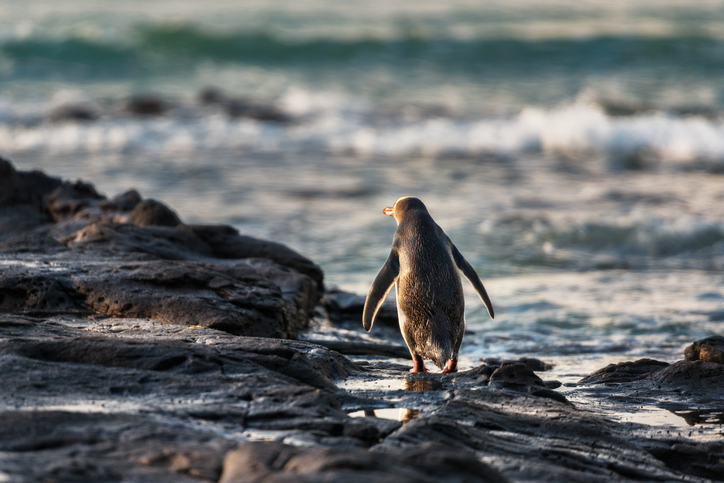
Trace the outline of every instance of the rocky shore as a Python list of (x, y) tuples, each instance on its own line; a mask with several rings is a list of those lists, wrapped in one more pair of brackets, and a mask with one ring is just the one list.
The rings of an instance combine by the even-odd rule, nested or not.
[[(87, 183), (62, 181), (39, 172), (18, 172), (8, 160), (0, 162), (0, 481), (165, 481), (278, 482), (287, 481), (424, 482), (587, 481), (724, 481), (724, 439), (721, 430), (698, 434), (695, 425), (724, 415), (724, 337), (713, 337), (693, 343), (675, 364), (646, 359), (610, 365), (581, 380), (574, 389), (545, 378), (546, 362), (533, 359), (492, 361), (455, 374), (410, 375), (396, 331), (395, 310), (384, 308), (376, 339), (345, 336), (361, 327), (361, 296), (325, 289), (321, 268), (282, 244), (246, 237), (230, 226), (185, 225), (171, 208), (131, 190), (109, 200)], [(655, 407), (691, 424), (689, 430), (651, 424), (617, 422), (611, 414)]]

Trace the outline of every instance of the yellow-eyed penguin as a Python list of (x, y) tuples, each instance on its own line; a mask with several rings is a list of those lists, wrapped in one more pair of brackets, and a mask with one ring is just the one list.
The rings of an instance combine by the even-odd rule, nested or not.
[(463, 288), (458, 268), (471, 283), (486, 306), (490, 317), (494, 317), (493, 307), (479, 276), (440, 227), (433, 220), (422, 201), (413, 197), (398, 198), (393, 207), (383, 208), (383, 214), (393, 216), (398, 224), (389, 256), (373, 282), (366, 299), (363, 314), (363, 326), (370, 332), (378, 311), (393, 283), (396, 287), (398, 313), (400, 328), (413, 359), (413, 367), (409, 372), (428, 372), (422, 359), (432, 360), (444, 373), (457, 371), (457, 360), (465, 329)]

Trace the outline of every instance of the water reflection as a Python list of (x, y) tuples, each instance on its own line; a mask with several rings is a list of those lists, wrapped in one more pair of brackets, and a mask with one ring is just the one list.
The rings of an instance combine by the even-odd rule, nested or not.
[(418, 409), (406, 409), (402, 408), (404, 409), (400, 409), (400, 414), (399, 412), (398, 420), (405, 424), (419, 417), (422, 411)]
[(422, 411), (418, 409), (396, 408), (386, 408), (380, 409), (357, 411), (349, 414), (350, 417), (373, 417), (399, 421), (405, 424), (417, 418), (421, 415)]
[(432, 391), (441, 390), (443, 386), (442, 382), (437, 380), (421, 379), (406, 379), (402, 385), (402, 390), (409, 391)]
[(688, 425), (692, 426), (702, 424), (724, 424), (724, 409), (709, 409), (707, 410), (694, 410), (676, 411), (672, 410), (671, 412), (684, 419)]

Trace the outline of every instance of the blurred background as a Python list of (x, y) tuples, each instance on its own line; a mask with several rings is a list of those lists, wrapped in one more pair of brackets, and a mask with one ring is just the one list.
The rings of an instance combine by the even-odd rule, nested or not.
[(469, 362), (488, 355), (537, 354), (557, 362), (561, 378), (578, 376), (609, 361), (644, 356), (667, 360), (680, 358), (684, 344), (724, 330), (724, 31), (724, 2), (680, 0), (487, 0), (341, 2), (337, 0), (274, 1), (188, 0), (28, 0), (0, 3), (0, 153), (22, 169), (39, 169), (69, 179), (84, 178), (110, 197), (132, 188), (170, 204), (187, 223), (229, 223), (247, 234), (286, 243), (324, 267), (328, 285), (364, 294), (386, 257), (395, 225), (381, 210), (403, 195), (419, 196), (483, 278), (499, 315), (493, 323), (471, 289), (468, 298), (469, 334), (462, 349)]

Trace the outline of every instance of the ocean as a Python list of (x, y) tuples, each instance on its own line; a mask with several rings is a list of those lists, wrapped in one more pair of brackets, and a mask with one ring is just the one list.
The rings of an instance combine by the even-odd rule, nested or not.
[(403, 195), (418, 196), (481, 275), (497, 312), (493, 322), (467, 284), (468, 334), (463, 344), (461, 365), (469, 367), (485, 357), (539, 357), (557, 364), (554, 376), (569, 383), (608, 363), (644, 357), (675, 361), (689, 342), (724, 331), (724, 7), (722, 1), (577, 1), (541, 0), (345, 2), (327, 0), (277, 1), (170, 1), (30, 0), (0, 3), (0, 153), (21, 169), (40, 169), (59, 177), (88, 180), (110, 197), (135, 187), (145, 196), (165, 201), (188, 223), (227, 223), (247, 234), (283, 242), (322, 265), (328, 286), (364, 294), (387, 255), (396, 223), (380, 211)]

